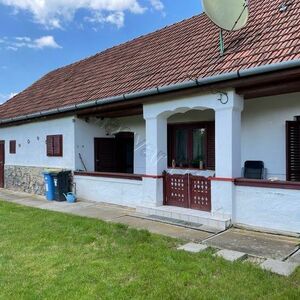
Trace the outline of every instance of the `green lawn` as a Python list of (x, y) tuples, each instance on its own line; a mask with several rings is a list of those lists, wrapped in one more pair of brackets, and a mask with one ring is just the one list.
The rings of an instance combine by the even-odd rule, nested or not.
[(180, 241), (140, 231), (129, 229), (123, 225), (114, 225), (96, 220), (24, 207), (0, 201), (0, 299), (130, 299), (285, 299), (300, 299), (300, 269), (291, 278), (283, 278), (261, 270), (247, 263), (231, 263), (213, 257), (211, 250), (201, 254), (191, 254), (175, 250)]

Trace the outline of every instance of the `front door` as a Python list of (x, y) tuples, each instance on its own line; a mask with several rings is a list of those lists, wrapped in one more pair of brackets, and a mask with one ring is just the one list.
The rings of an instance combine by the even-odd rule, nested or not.
[(0, 141), (0, 188), (4, 188), (4, 172), (5, 156), (5, 143), (4, 141)]
[(113, 138), (95, 138), (95, 171), (98, 172), (115, 172), (116, 168), (116, 159), (115, 161), (116, 153), (116, 146), (115, 139)]
[(134, 134), (130, 132), (122, 132), (117, 134), (116, 135), (116, 155), (117, 169), (116, 171), (120, 173), (127, 173), (132, 174), (134, 171)]

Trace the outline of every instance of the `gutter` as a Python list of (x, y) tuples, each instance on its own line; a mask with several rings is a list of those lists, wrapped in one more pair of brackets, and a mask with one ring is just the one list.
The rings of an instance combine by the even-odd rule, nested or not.
[(158, 95), (190, 88), (198, 87), (220, 82), (268, 73), (276, 71), (285, 70), (300, 67), (300, 59), (296, 60), (288, 61), (246, 69), (243, 69), (229, 73), (225, 73), (208, 77), (191, 80), (176, 84), (154, 88), (142, 91), (120, 95), (81, 103), (79, 104), (62, 107), (21, 116), (10, 118), (0, 120), (0, 125), (14, 122), (27, 120), (68, 112), (74, 112), (81, 109), (90, 108), (112, 103), (120, 102), (150, 96)]

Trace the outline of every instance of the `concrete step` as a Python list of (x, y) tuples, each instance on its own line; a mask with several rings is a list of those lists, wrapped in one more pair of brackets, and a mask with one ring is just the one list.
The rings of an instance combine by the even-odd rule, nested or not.
[(222, 216), (214, 215), (208, 212), (206, 212), (184, 208), (177, 207), (171, 206), (161, 206), (157, 207), (151, 206), (138, 206), (136, 209), (137, 212), (150, 216), (156, 216), (179, 220), (196, 224), (202, 225), (220, 230), (225, 230), (231, 226), (231, 219), (226, 216)]

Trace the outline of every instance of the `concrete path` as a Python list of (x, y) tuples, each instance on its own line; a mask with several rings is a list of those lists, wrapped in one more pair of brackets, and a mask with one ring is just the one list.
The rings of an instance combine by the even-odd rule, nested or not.
[(298, 238), (277, 235), (257, 232), (246, 230), (239, 229), (235, 228), (232, 228), (219, 235), (215, 236), (210, 239), (206, 241), (206, 244), (212, 247), (223, 249), (227, 249), (247, 253), (248, 255), (267, 258), (274, 259), (284, 260), (290, 256), (297, 249), (300, 242)]
[(9, 191), (4, 189), (0, 189), (0, 199), (6, 201), (15, 203), (31, 207), (65, 213), (81, 216), (99, 219), (105, 221), (125, 224), (133, 228), (140, 229), (145, 229), (153, 233), (160, 234), (189, 241), (200, 242), (214, 235), (214, 232), (206, 232), (183, 227), (150, 220), (148, 220), (146, 215), (136, 214), (135, 209), (103, 203), (83, 202), (79, 202), (72, 204), (64, 202), (52, 202), (46, 201), (43, 197), (16, 192)]
[[(276, 259), (281, 261), (286, 260), (299, 249), (300, 240), (296, 238), (256, 232), (232, 228), (224, 232), (219, 233), (212, 230), (211, 232), (189, 228), (161, 222), (157, 220), (152, 220), (146, 215), (136, 213), (134, 209), (120, 206), (103, 203), (79, 202), (73, 204), (69, 204), (65, 202), (51, 202), (47, 201), (42, 197), (0, 189), (0, 199), (10, 202), (41, 209), (49, 210), (98, 219), (110, 222), (127, 224), (131, 227), (139, 229), (145, 229), (151, 232), (185, 240), (191, 242), (202, 243), (211, 247), (236, 251), (245, 253), (250, 257), (249, 260), (261, 262), (260, 258), (264, 259)], [(299, 256), (297, 255), (291, 260), (299, 260)]]

